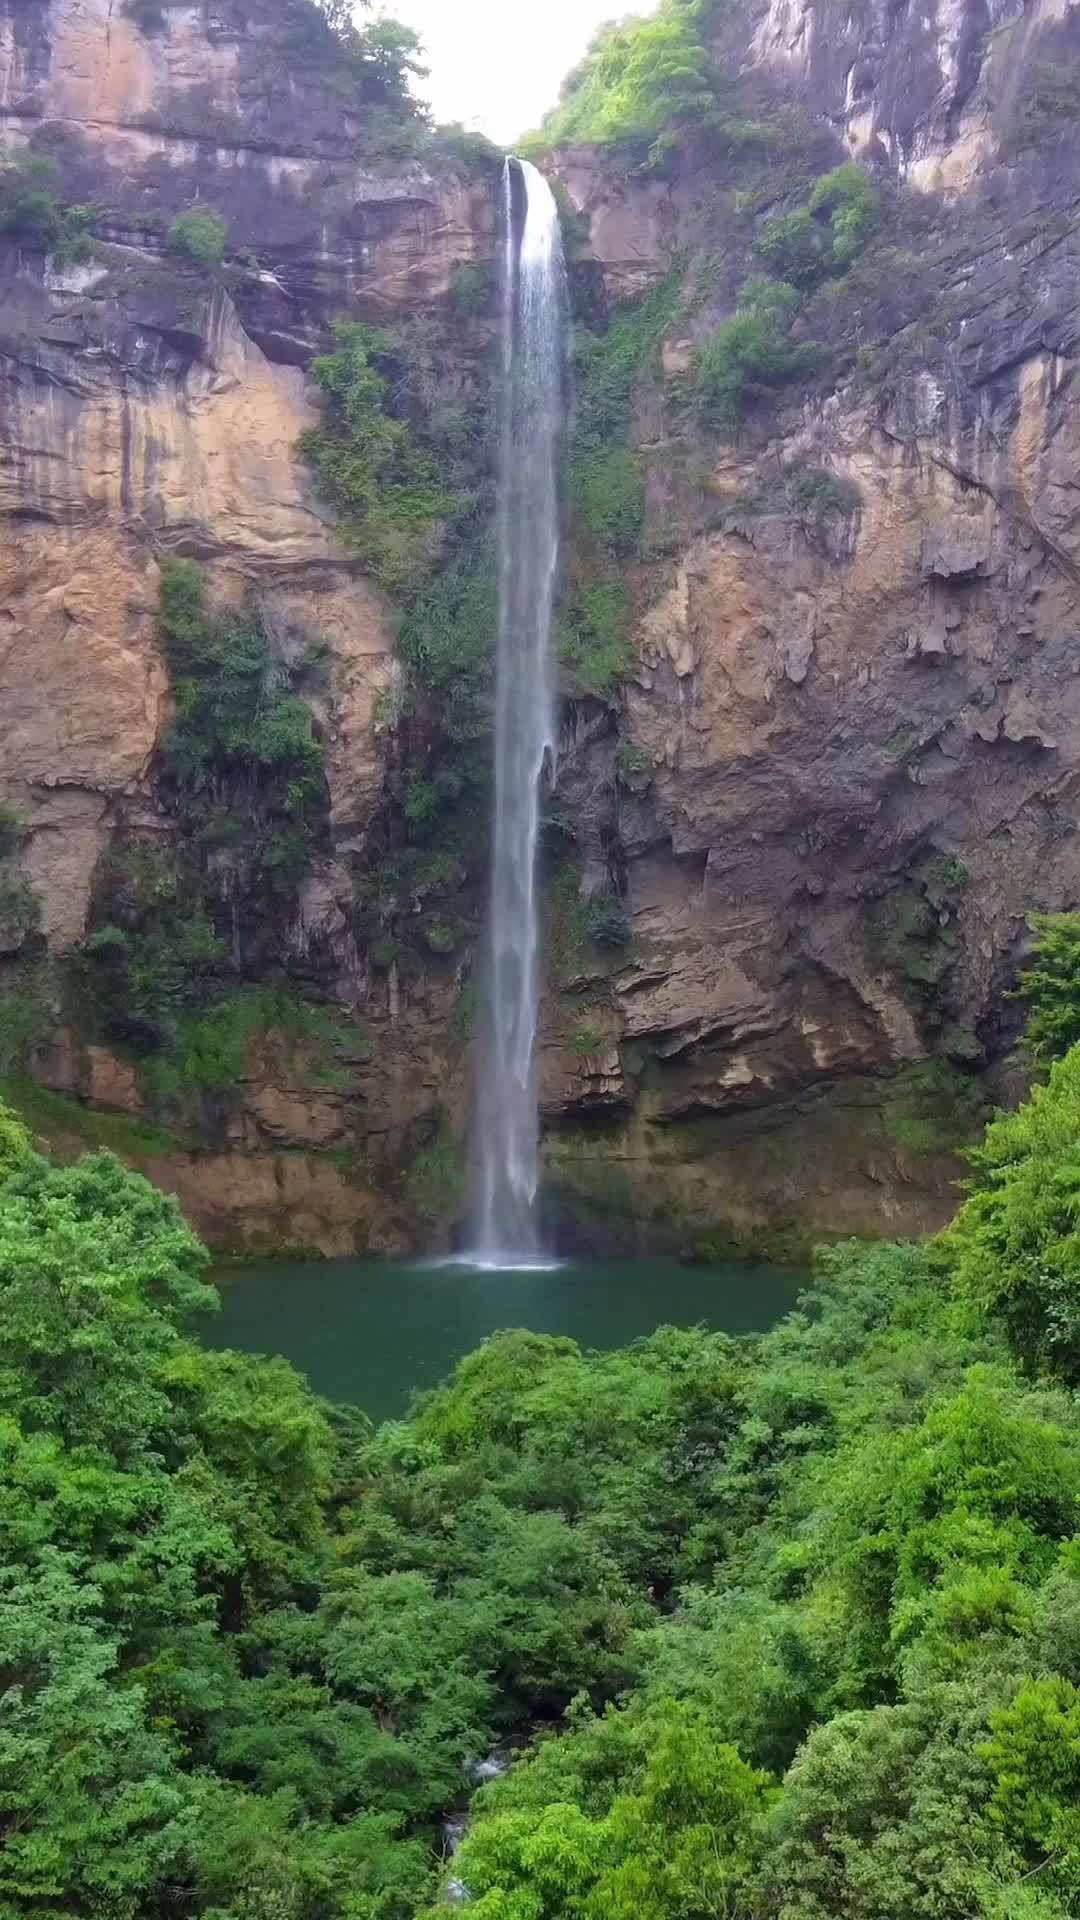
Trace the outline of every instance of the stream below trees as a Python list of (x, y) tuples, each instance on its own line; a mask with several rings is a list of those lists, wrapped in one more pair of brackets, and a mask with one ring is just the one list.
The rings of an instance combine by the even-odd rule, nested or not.
[(477, 1270), (464, 1265), (363, 1260), (257, 1262), (215, 1272), (223, 1309), (204, 1330), (203, 1337), (212, 1346), (283, 1355), (309, 1376), (315, 1390), (333, 1399), (358, 1403), (375, 1421), (402, 1416), (412, 1393), (436, 1385), (462, 1357), (495, 1330), (510, 1327), (570, 1336), (585, 1348), (613, 1349), (665, 1325), (704, 1325), (733, 1333), (764, 1331), (792, 1307), (808, 1276), (804, 1270), (761, 1262), (690, 1265), (654, 1258), (623, 1258), (508, 1271)]

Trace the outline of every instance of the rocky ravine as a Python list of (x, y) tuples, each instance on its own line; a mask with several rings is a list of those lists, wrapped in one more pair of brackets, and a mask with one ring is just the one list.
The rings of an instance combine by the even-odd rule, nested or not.
[[(559, 789), (581, 820), (586, 884), (611, 876), (627, 899), (634, 946), (549, 994), (543, 1047), (548, 1150), (564, 1214), (687, 1240), (801, 1241), (818, 1231), (920, 1231), (949, 1212), (955, 1165), (895, 1126), (897, 1076), (931, 1055), (998, 1088), (1016, 1020), (1004, 1001), (1027, 911), (1080, 899), (1075, 813), (1080, 751), (1074, 371), (1080, 142), (1067, 127), (1051, 149), (1014, 143), (1026, 75), (1073, 58), (1073, 10), (874, 7), (856, 24), (829, 0), (778, 1), (742, 24), (732, 58), (759, 69), (886, 177), (924, 191), (934, 287), (918, 317), (874, 318), (882, 365), (792, 394), (731, 446), (690, 449), (662, 393), (641, 396), (638, 438), (648, 459), (650, 529), (668, 554), (637, 636), (640, 662), (615, 710), (585, 701), (569, 709)], [(255, 581), (272, 623), (325, 636), (333, 652), (325, 720), (336, 848), (361, 848), (384, 778), (374, 699), (395, 675), (389, 612), (343, 553), (293, 448), (314, 414), (303, 368), (339, 311), (377, 319), (438, 307), (458, 266), (491, 256), (492, 197), (486, 184), (352, 159), (356, 128), (282, 51), (281, 7), (167, 6), (152, 34), (108, 0), (5, 0), (0, 7), (0, 114), (7, 139), (46, 145), (63, 164), (66, 197), (108, 205), (105, 242), (92, 266), (51, 272), (7, 242), (0, 308), (0, 700), (4, 717), (0, 793), (33, 827), (24, 857), (55, 953), (83, 935), (96, 862), (120, 820), (165, 830), (151, 776), (169, 697), (156, 637), (158, 559), (168, 551), (199, 556), (226, 597)], [(270, 1048), (200, 1150), (148, 1162), (213, 1238), (251, 1245), (263, 1233), (332, 1251), (408, 1244), (414, 1225), (391, 1175), (465, 1099), (462, 1059), (446, 1028), (457, 981), (374, 976), (350, 932), (347, 874), (331, 859), (318, 868), (287, 941), (317, 942), (332, 956), (326, 986), (364, 1014), (372, 1045), (348, 1092), (310, 1093)], [(612, 301), (646, 287), (699, 238), (716, 178), (629, 179), (610, 157), (568, 153), (557, 159)], [(214, 294), (149, 241), (139, 215), (171, 216), (197, 197), (228, 209), (235, 270)], [(63, 1034), (35, 1068), (46, 1082), (108, 1108), (138, 1109), (138, 1085), (124, 1064)], [(843, 514), (793, 512), (787, 476), (809, 469), (850, 485)], [(732, 303), (725, 278), (664, 355), (672, 371)], [(628, 778), (615, 758), (630, 739), (642, 765)]]

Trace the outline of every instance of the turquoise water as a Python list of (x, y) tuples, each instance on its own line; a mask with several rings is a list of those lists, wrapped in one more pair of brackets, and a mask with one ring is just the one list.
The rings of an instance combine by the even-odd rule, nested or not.
[(496, 1329), (515, 1327), (571, 1336), (584, 1347), (616, 1348), (661, 1326), (703, 1324), (730, 1332), (763, 1331), (791, 1308), (807, 1277), (805, 1272), (761, 1262), (692, 1266), (656, 1259), (614, 1259), (529, 1271), (483, 1271), (455, 1265), (343, 1260), (320, 1263), (278, 1261), (222, 1270), (215, 1274), (223, 1308), (203, 1334), (211, 1344), (285, 1356), (308, 1375), (315, 1389), (328, 1397), (356, 1402), (377, 1420), (402, 1415), (413, 1392), (437, 1384), (462, 1356)]

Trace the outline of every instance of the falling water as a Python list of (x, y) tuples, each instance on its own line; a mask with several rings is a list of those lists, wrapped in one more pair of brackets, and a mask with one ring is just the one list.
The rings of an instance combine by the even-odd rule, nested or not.
[(472, 1255), (483, 1265), (526, 1263), (537, 1253), (538, 1118), (534, 1052), (538, 1005), (540, 936), (537, 867), (541, 787), (554, 755), (554, 704), (551, 625), (559, 546), (557, 463), (562, 419), (566, 320), (565, 279), (556, 203), (543, 175), (527, 163), (511, 160), (504, 173), (501, 325), (502, 363), (498, 524), (499, 626), (497, 645), (494, 814), (484, 1022), (479, 1056), (474, 1130), (475, 1174)]

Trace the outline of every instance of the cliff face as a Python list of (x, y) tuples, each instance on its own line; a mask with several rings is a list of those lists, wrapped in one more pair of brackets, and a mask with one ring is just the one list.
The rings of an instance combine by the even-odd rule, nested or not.
[[(816, 1231), (919, 1231), (946, 1216), (957, 1166), (941, 1151), (1004, 1086), (1016, 1018), (1007, 1000), (1027, 912), (1079, 899), (1080, 657), (1075, 361), (1080, 121), (1038, 96), (1045, 66), (1074, 71), (1074, 10), (984, 4), (842, 7), (830, 0), (776, 0), (718, 31), (724, 62), (814, 128), (814, 174), (853, 153), (886, 187), (886, 227), (864, 272), (813, 294), (803, 328), (829, 351), (723, 437), (688, 426), (679, 378), (734, 305), (763, 217), (803, 198), (808, 168), (791, 167), (745, 211), (723, 155), (632, 173), (617, 153), (563, 152), (553, 166), (589, 227), (579, 297), (614, 316), (679, 264), (702, 289), (667, 332), (663, 372), (637, 389), (635, 439), (648, 478), (633, 665), (617, 696), (569, 705), (557, 800), (575, 819), (582, 891), (618, 890), (633, 942), (560, 961), (547, 1000), (542, 1060), (549, 1163), (562, 1217), (690, 1240), (800, 1241)], [(417, 1219), (396, 1171), (424, 1149), (437, 1184), (439, 1118), (464, 1112), (463, 1044), (450, 1017), (468, 960), (399, 978), (358, 942), (348, 861), (364, 856), (395, 749), (383, 717), (396, 677), (391, 609), (349, 558), (294, 446), (317, 415), (306, 369), (337, 315), (439, 325), (458, 269), (491, 259), (491, 183), (448, 163), (378, 157), (280, 3), (123, 9), (107, 0), (0, 0), (0, 119), (7, 142), (54, 156), (66, 199), (98, 207), (94, 260), (65, 268), (5, 238), (0, 304), (0, 712), (0, 796), (31, 829), (19, 856), (54, 956), (83, 939), (101, 858), (119, 830), (169, 838), (156, 758), (172, 707), (158, 638), (159, 562), (170, 553), (198, 557), (224, 602), (252, 589), (282, 647), (318, 635), (330, 651), (318, 712), (326, 744), (330, 838), (280, 939), (369, 1029), (344, 1085), (313, 1089), (301, 1058), (269, 1042), (187, 1152), (144, 1146), (143, 1158), (213, 1236), (249, 1244), (262, 1233), (331, 1250), (409, 1243)], [(112, 1052), (65, 1029), (35, 1055), (36, 1077), (99, 1107), (147, 1116), (137, 1075)], [(164, 240), (172, 217), (200, 202), (228, 213), (228, 261), (212, 286)], [(463, 389), (488, 377), (484, 319), (459, 332), (443, 376)]]
[[(620, 1184), (642, 1214), (718, 1215), (752, 1233), (795, 1228), (921, 1229), (948, 1215), (955, 1165), (926, 1145), (977, 1120), (980, 1095), (1001, 1096), (1017, 1017), (1007, 1001), (1030, 909), (1061, 910), (1080, 899), (1076, 798), (1080, 768), (1075, 363), (1080, 140), (1073, 109), (1045, 93), (1047, 69), (1075, 74), (1076, 10), (962, 5), (849, 9), (776, 0), (749, 23), (743, 65), (834, 133), (834, 162), (853, 154), (885, 185), (893, 244), (808, 307), (805, 329), (825, 346), (826, 371), (750, 413), (734, 443), (696, 445), (670, 395), (644, 396), (637, 435), (648, 462), (648, 534), (671, 554), (643, 618), (618, 731), (641, 751), (633, 779), (615, 777), (613, 732), (602, 721), (569, 742), (564, 784), (590, 822), (592, 858), (621, 870), (639, 947), (624, 965), (575, 989), (605, 1003), (605, 1035), (633, 1043), (575, 1060), (566, 1047), (566, 995), (550, 1014), (547, 1079), (553, 1110), (607, 1108), (611, 1131), (590, 1136), (586, 1166), (557, 1139), (558, 1167), (575, 1186)], [(640, 285), (679, 257), (708, 257), (715, 290), (664, 357), (676, 375), (727, 313), (766, 214), (806, 199), (779, 186), (749, 221), (714, 212), (723, 170), (691, 168), (639, 185), (611, 175), (596, 154), (569, 152), (558, 161), (576, 206), (585, 212), (610, 285)]]
[[(86, 931), (97, 864), (120, 828), (166, 839), (172, 829), (157, 792), (155, 756), (172, 711), (158, 637), (160, 560), (174, 554), (204, 562), (215, 597), (235, 601), (254, 588), (266, 625), (277, 634), (318, 637), (330, 650), (322, 707), (333, 848), (362, 846), (382, 785), (384, 757), (373, 714), (395, 674), (391, 609), (350, 561), (295, 446), (319, 415), (305, 369), (339, 315), (380, 323), (442, 310), (454, 271), (491, 254), (492, 195), (486, 179), (370, 153), (364, 117), (351, 114), (304, 38), (304, 12), (283, 6), (173, 5), (128, 12), (110, 0), (5, 0), (0, 9), (0, 127), (10, 152), (31, 150), (54, 161), (57, 197), (97, 208), (94, 259), (65, 267), (13, 238), (0, 240), (0, 713), (0, 797), (30, 828), (20, 864), (39, 901), (41, 933), (54, 957), (72, 949)], [(257, 1073), (211, 1157), (177, 1158), (172, 1172), (197, 1220), (219, 1238), (260, 1232), (341, 1249), (372, 1210), (363, 1183), (296, 1159), (295, 1151), (350, 1141), (349, 1102), (335, 1115), (279, 1075)], [(281, 938), (328, 944), (343, 996), (356, 1005), (366, 986), (346, 928), (352, 881), (330, 857), (306, 885), (299, 922)], [(79, 1049), (65, 1033), (34, 1067), (50, 1084), (129, 1111), (140, 1106), (134, 1076), (97, 1048)], [(194, 204), (226, 215), (229, 245), (223, 272), (212, 276), (166, 244), (169, 222)], [(376, 1133), (391, 1129), (395, 1087), (404, 1074), (422, 1087), (404, 1113), (431, 1103), (410, 1043), (402, 1069), (391, 1036), (370, 1095), (357, 1095)]]

